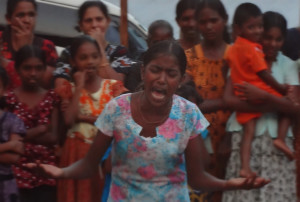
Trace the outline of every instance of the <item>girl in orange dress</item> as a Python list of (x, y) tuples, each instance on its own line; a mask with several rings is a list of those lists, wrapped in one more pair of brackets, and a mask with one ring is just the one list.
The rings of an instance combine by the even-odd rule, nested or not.
[[(188, 60), (187, 79), (193, 80), (196, 86), (198, 93), (203, 97), (204, 101), (199, 106), (204, 115), (211, 125), (208, 128), (211, 140), (213, 152), (209, 168), (210, 173), (220, 178), (224, 178), (226, 163), (229, 156), (229, 149), (227, 150), (221, 149), (221, 145), (225, 145), (225, 126), (230, 113), (231, 112), (226, 111), (226, 107), (222, 99), (224, 92), (227, 70), (224, 58), (229, 45), (225, 42), (230, 40), (229, 39), (226, 29), (227, 18), (228, 18), (226, 11), (222, 3), (218, 0), (204, 0), (197, 7), (195, 15), (197, 22), (198, 29), (203, 37), (202, 42), (190, 49), (186, 50), (187, 60)], [(220, 194), (218, 197), (214, 197), (213, 201), (220, 201), (221, 199)]]
[[(63, 109), (65, 124), (70, 126), (62, 151), (60, 166), (64, 167), (71, 164), (84, 157), (86, 154), (97, 133), (97, 129), (94, 125), (95, 120), (100, 114), (107, 102), (117, 95), (119, 95), (123, 88), (123, 84), (119, 81), (103, 79), (97, 74), (97, 71), (100, 66), (101, 56), (99, 46), (95, 40), (88, 36), (83, 36), (76, 39), (75, 40), (71, 47), (72, 64), (76, 71), (77, 72), (73, 74), (75, 83), (72, 89), (72, 97), (68, 106)], [(99, 172), (94, 176), (88, 179), (82, 180), (62, 180), (58, 182), (58, 202), (89, 202), (100, 201), (103, 185), (103, 179), (101, 180)], [(66, 90), (65, 92), (70, 92)]]

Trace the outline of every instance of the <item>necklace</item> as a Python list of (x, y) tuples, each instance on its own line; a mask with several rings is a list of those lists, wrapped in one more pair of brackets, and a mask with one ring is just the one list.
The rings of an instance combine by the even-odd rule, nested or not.
[[(145, 118), (142, 112), (141, 104), (142, 94), (143, 93), (140, 93), (138, 99), (138, 112), (142, 119), (144, 123), (146, 123), (148, 125), (157, 125), (164, 122), (169, 116), (169, 113), (166, 114), (163, 118), (158, 121), (150, 121)], [(170, 111), (170, 109), (169, 109), (170, 107), (168, 107), (168, 111)]]

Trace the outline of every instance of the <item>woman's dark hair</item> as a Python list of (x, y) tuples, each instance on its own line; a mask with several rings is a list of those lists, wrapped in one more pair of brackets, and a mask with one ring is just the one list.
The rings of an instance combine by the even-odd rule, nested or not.
[(4, 88), (5, 87), (8, 85), (9, 81), (9, 79), (6, 71), (1, 65), (0, 68), (0, 79)]
[[(205, 8), (207, 8), (212, 9), (212, 10), (217, 12), (224, 21), (227, 21), (228, 19), (228, 15), (225, 8), (223, 4), (220, 0), (202, 0), (197, 6), (195, 14), (196, 21), (198, 21), (199, 15), (201, 11)], [(225, 26), (223, 34), (223, 39), (228, 43), (232, 42), (231, 41), (230, 36), (228, 32), (227, 27)]]
[(176, 10), (176, 20), (179, 20), (184, 12), (185, 11), (189, 9), (194, 9), (196, 8), (198, 3), (199, 3), (199, 0), (181, 0), (177, 3)]
[(95, 46), (99, 52), (99, 54), (101, 53), (100, 50), (100, 48), (96, 40), (91, 37), (88, 35), (81, 35), (81, 36), (74, 38), (74, 39), (70, 47), (70, 54), (72, 59), (74, 59), (76, 55), (78, 50), (83, 44), (87, 43), (91, 43), (91, 44), (95, 45)]
[(85, 1), (80, 7), (78, 11), (78, 19), (80, 23), (83, 19), (87, 9), (92, 7), (96, 7), (99, 8), (99, 9), (108, 20), (110, 18), (108, 14), (108, 10), (106, 5), (102, 2), (98, 0), (99, 1), (93, 0), (91, 1)]
[[(0, 83), (1, 81), (4, 88), (5, 89), (8, 84), (9, 80), (6, 70), (1, 66), (0, 67)], [(6, 104), (5, 99), (5, 97), (3, 96), (1, 97), (0, 98), (0, 109), (4, 109)]]
[(267, 31), (272, 28), (275, 27), (279, 28), (282, 33), (282, 34), (285, 38), (287, 31), (287, 22), (283, 15), (282, 15), (279, 13), (271, 11), (270, 11), (263, 13), (263, 17), (264, 31)]
[(7, 0), (6, 12), (6, 16), (9, 20), (10, 19), (14, 11), (18, 4), (18, 3), (23, 2), (27, 2), (32, 3), (36, 11), (37, 9), (37, 5), (35, 0)]
[(183, 84), (177, 89), (176, 94), (188, 100), (192, 98), (194, 99), (196, 103), (194, 104), (198, 105), (202, 103), (203, 102), (203, 98), (199, 95), (196, 89), (195, 83), (193, 81), (189, 81), (189, 82)]
[(262, 13), (258, 6), (252, 3), (242, 3), (236, 8), (235, 13), (233, 19), (233, 24), (238, 26), (240, 27), (247, 21), (252, 17), (256, 18), (262, 15)]
[(40, 59), (43, 64), (44, 64), (44, 68), (46, 68), (46, 55), (44, 51), (38, 47), (33, 45), (26, 45), (17, 51), (17, 52), (15, 56), (15, 68), (18, 70), (23, 62), (28, 59), (31, 58), (36, 58)]
[(162, 41), (157, 43), (156, 43), (147, 50), (145, 54), (143, 59), (143, 63), (144, 67), (149, 63), (156, 58), (161, 55), (168, 54), (173, 56), (176, 58), (177, 58), (179, 64), (180, 70), (181, 75), (183, 76), (185, 73), (187, 62), (186, 56), (184, 51), (180, 45), (176, 42), (172, 41)]
[(149, 27), (148, 30), (148, 38), (149, 38), (153, 35), (154, 35), (156, 30), (159, 29), (164, 29), (168, 30), (168, 31), (172, 37), (173, 39), (173, 29), (170, 23), (164, 20), (157, 20), (153, 22), (152, 22)]

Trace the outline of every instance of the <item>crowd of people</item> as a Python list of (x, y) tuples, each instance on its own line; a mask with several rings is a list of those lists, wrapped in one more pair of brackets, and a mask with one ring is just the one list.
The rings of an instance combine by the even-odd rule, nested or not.
[(6, 15), (7, 26), (0, 36), (0, 202), (78, 202), (133, 201), (256, 202), (300, 202), (300, 137), (299, 62), (295, 61), (299, 57), (300, 28), (287, 29), (287, 22), (283, 15), (277, 12), (269, 11), (262, 13), (259, 7), (252, 3), (244, 3), (238, 6), (233, 17), (232, 32), (228, 32), (228, 15), (221, 0), (179, 0), (174, 10), (180, 31), (179, 39), (174, 38), (172, 25), (163, 19), (155, 21), (148, 27), (148, 49), (137, 59), (131, 58), (126, 48), (120, 45), (110, 44), (105, 40), (105, 34), (110, 22), (109, 12), (105, 4), (98, 0), (85, 1), (78, 10), (78, 28), (82, 32), (59, 56), (52, 41), (35, 36), (34, 31), (38, 9), (35, 0), (7, 0)]

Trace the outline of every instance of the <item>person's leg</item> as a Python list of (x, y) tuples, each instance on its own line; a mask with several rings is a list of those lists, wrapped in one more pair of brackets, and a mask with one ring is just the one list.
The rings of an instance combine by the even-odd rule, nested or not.
[(34, 195), (32, 193), (32, 189), (27, 189), (21, 188), (20, 190), (19, 188), (20, 200), (22, 202), (35, 202)]
[(56, 194), (56, 186), (53, 186), (44, 185), (30, 189), (20, 189), (20, 194), (21, 202), (56, 202), (57, 199)]
[(290, 160), (293, 160), (294, 158), (294, 154), (292, 150), (286, 145), (285, 140), (288, 130), (288, 129), (291, 124), (291, 120), (289, 117), (285, 116), (280, 116), (279, 120), (278, 121), (278, 134), (277, 138), (273, 141), (274, 146), (278, 149), (282, 151)]
[(252, 177), (256, 175), (254, 172), (252, 172), (250, 165), (251, 147), (252, 141), (254, 136), (256, 124), (256, 119), (252, 119), (243, 125), (244, 131), (243, 137), (241, 143), (241, 165), (240, 176), (243, 177)]
[(43, 186), (36, 187), (35, 190), (36, 193), (35, 194), (37, 200), (35, 201), (40, 202), (56, 202), (57, 200), (56, 190), (56, 186), (41, 185)]

